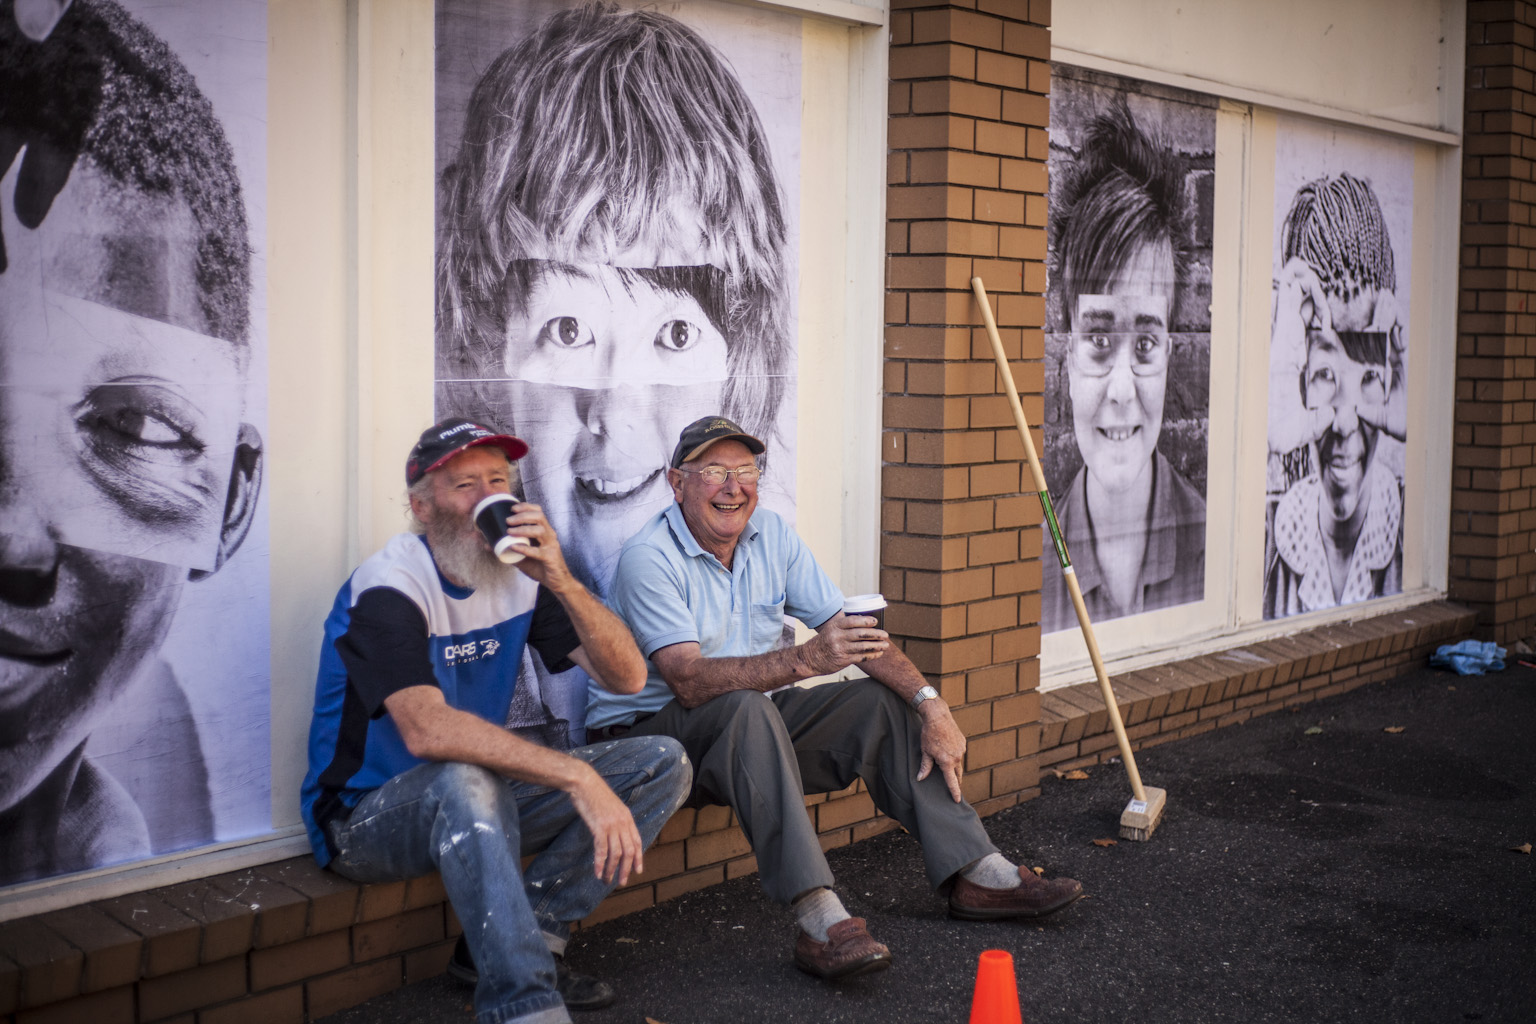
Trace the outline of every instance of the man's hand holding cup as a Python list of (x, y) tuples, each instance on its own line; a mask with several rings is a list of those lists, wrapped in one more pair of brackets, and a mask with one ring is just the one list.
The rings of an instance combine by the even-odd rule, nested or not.
[(514, 514), (514, 509), (519, 500), (516, 496), (509, 494), (493, 494), (480, 501), (473, 511), (473, 520), (490, 545), (497, 558), (505, 564), (514, 564), (522, 560), (530, 543), (529, 538), (508, 534), (508, 522)]

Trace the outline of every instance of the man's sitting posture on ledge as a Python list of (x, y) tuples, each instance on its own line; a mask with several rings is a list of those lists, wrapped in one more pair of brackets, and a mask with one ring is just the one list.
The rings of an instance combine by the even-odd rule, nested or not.
[[(770, 898), (793, 906), (800, 927), (794, 961), (809, 972), (830, 980), (885, 968), (892, 957), (842, 905), (801, 794), (839, 791), (862, 777), (878, 809), (898, 820), (922, 845), (929, 884), (937, 888), (951, 882), (950, 914), (963, 918), (1041, 917), (1079, 898), (1082, 886), (1070, 879), (1044, 880), (1004, 859), (989, 840), (975, 811), (962, 798), (960, 783), (965, 740), (943, 700), (870, 617), (842, 614), (843, 597), (796, 534), (773, 511), (756, 509), (761, 441), (721, 417), (706, 417), (684, 428), (668, 474), (676, 501), (648, 523), (622, 550), (612, 595), (613, 606), (629, 625), (650, 663), (646, 686), (636, 697), (589, 690), (588, 739), (664, 734), (681, 740), (693, 762), (700, 795), (733, 808), (757, 858), (762, 885)], [(856, 664), (874, 678), (800, 688), (789, 684)], [(818, 630), (815, 638), (800, 646), (780, 647), (785, 612)]]
[[(487, 495), (510, 492), (511, 463), (528, 451), (524, 442), (459, 419), (426, 430), (406, 463), (410, 506), (417, 532), (398, 535), (359, 567), (341, 590), (326, 623), (301, 807), (319, 863), (361, 883), (408, 878), (438, 870), (480, 974), (474, 1002), (480, 1024), (569, 1022), (568, 1010), (607, 1006), (614, 994), (607, 984), (566, 970), (562, 958), (571, 923), (588, 915), (612, 889), (642, 869), (642, 852), (687, 795), (691, 774), (681, 746), (667, 738), (608, 742), (563, 754), (527, 741), (503, 729), (526, 642), (557, 672), (576, 664), (613, 692), (636, 693), (644, 682), (644, 663), (624, 625), (569, 574), (556, 536), (537, 504), (516, 504), (506, 532), (529, 540), (522, 562), (502, 564), (471, 520), (471, 511)], [(535, 854), (525, 873), (519, 858)]]

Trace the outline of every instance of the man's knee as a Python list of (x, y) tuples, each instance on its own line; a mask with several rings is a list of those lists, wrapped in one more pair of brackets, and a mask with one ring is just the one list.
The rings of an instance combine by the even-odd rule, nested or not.
[(691, 775), (691, 767), (686, 750), (682, 742), (671, 736), (660, 735), (651, 738), (658, 746), (657, 768), (658, 774), (665, 773), (675, 775), (680, 774)]
[(499, 821), (508, 803), (504, 798), (505, 782), (498, 774), (482, 766), (458, 762), (442, 762), (435, 766), (437, 776), (430, 788), (440, 808), (461, 815), (467, 815), (477, 822)]
[(605, 762), (601, 757), (596, 763), (600, 771), (604, 771), (604, 764), (611, 763), (627, 772), (638, 772), (637, 784), (650, 780), (663, 782), (668, 785), (685, 787), (691, 783), (692, 767), (684, 743), (664, 733), (638, 737), (627, 737), (612, 741), (605, 747), (603, 757), (613, 758), (613, 762)]
[(659, 735), (647, 738), (647, 742), (653, 742), (657, 748), (654, 763), (654, 774), (656, 779), (674, 798), (676, 804), (680, 804), (691, 790), (693, 779), (693, 768), (684, 746), (680, 741), (670, 736)]
[(739, 690), (726, 693), (711, 699), (706, 706), (709, 710), (710, 717), (719, 721), (719, 731), (756, 731), (765, 728), (771, 730), (782, 727), (782, 720), (775, 705), (767, 695), (757, 691)]

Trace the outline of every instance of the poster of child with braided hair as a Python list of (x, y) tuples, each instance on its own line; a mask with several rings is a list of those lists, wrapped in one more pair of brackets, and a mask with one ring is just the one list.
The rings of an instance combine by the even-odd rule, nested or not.
[(1404, 445), (1406, 441), (1407, 297), (1410, 293), (1413, 157), (1411, 144), (1369, 133), (1283, 117), (1277, 130), (1273, 304), (1269, 385), (1264, 616), (1278, 618), (1399, 593), (1402, 589)]
[[(1043, 467), (1087, 609), (1095, 623), (1200, 601), (1204, 598), (1210, 359), (1210, 314), (1216, 108), (1210, 97), (1063, 65), (1053, 65), (1049, 167), (1047, 328), (1045, 378), (1045, 448)], [(1042, 572), (1042, 633), (1075, 628), (1077, 621), (1060, 568), (1049, 563)]]
[[(760, 494), (764, 505), (792, 519), (795, 464), (795, 252), (799, 203), (802, 66), (800, 18), (790, 14), (704, 0), (662, 6), (635, 2), (436, 0), (437, 271), (437, 415), (464, 415), (516, 433), (531, 446), (517, 466), (525, 498), (540, 504), (563, 539), (572, 570), (596, 595), (606, 596), (621, 547), (649, 518), (674, 501), (664, 473), (683, 426), (702, 416), (724, 414), (767, 443)], [(545, 743), (561, 745), (551, 726), (584, 744), (585, 686), (546, 679), (530, 654), (508, 726), (535, 730)]]

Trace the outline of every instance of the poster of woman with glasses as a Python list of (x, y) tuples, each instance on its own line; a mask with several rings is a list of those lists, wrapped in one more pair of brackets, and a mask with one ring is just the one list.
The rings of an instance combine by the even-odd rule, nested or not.
[[(1054, 68), (1051, 116), (1046, 388), (1046, 476), (1087, 609), (1096, 623), (1203, 599), (1209, 379), (1211, 234), (1215, 133), (1215, 103), (1198, 95), (1059, 65)], [(1042, 633), (1075, 627), (1077, 623), (1060, 570), (1047, 565), (1042, 578)]]
[(1411, 244), (1413, 152), (1409, 144), (1364, 133), (1282, 118), (1277, 133), (1274, 273), (1268, 423), (1265, 618), (1277, 618), (1398, 593), (1402, 588), (1404, 442), (1406, 438), (1407, 307)]

